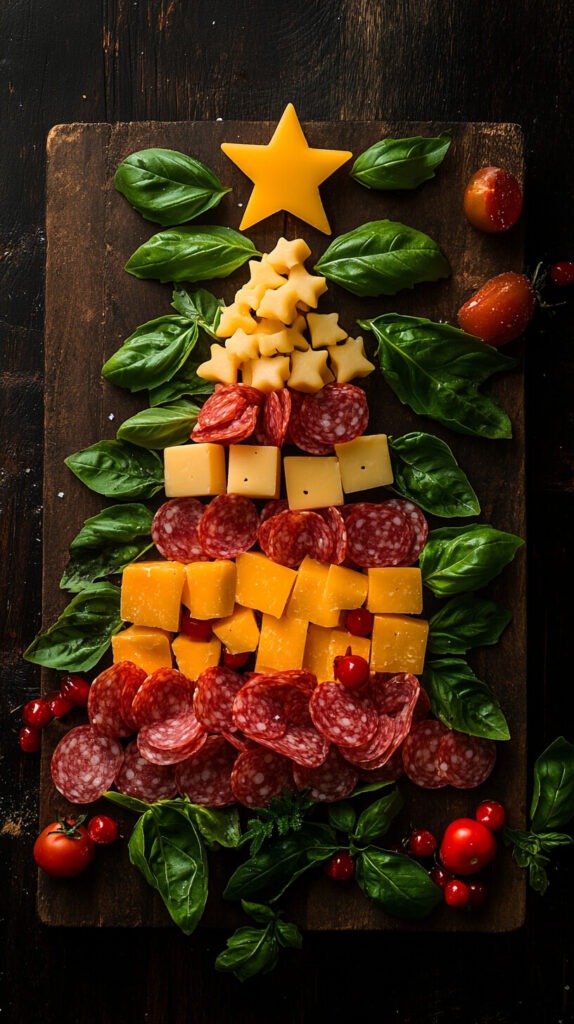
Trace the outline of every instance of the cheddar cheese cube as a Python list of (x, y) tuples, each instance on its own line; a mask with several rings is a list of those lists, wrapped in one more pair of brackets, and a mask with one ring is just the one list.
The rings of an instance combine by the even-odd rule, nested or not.
[(283, 459), (287, 498), (291, 509), (310, 509), (341, 505), (344, 501), (338, 458), (329, 456), (288, 456)]
[(393, 673), (408, 672), (418, 676), (423, 671), (429, 628), (428, 621), (407, 616), (388, 614), (375, 615), (371, 640), (371, 657), (370, 666), (372, 672), (389, 672)]
[(328, 570), (323, 598), (327, 604), (342, 610), (350, 610), (362, 607), (366, 600), (368, 591), (368, 578), (366, 574), (340, 565), (330, 564)]
[(185, 583), (182, 594), (182, 601), (189, 610), (192, 618), (203, 619), (221, 618), (232, 614), (235, 605), (236, 567), (234, 561), (222, 559), (223, 560), (193, 562), (185, 565)]
[(306, 556), (299, 567), (295, 583), (285, 610), (285, 615), (307, 620), (317, 625), (325, 627), (333, 627), (339, 624), (339, 611), (337, 607), (328, 603), (324, 598), (325, 587), (329, 569), (329, 565)]
[(179, 626), (182, 593), (185, 579), (185, 566), (181, 563), (173, 561), (146, 561), (132, 563), (123, 569), (120, 605), (120, 616), (123, 620), (139, 626), (149, 626), (177, 633)]
[(296, 570), (275, 563), (262, 553), (256, 552), (245, 552), (236, 558), (237, 579), (236, 584), (236, 600), (239, 605), (256, 610), (278, 618), (282, 615), (297, 576)]
[(334, 445), (336, 455), (339, 461), (340, 473), (343, 490), (346, 494), (392, 484), (393, 476), (386, 434), (375, 434), (358, 437), (351, 441), (340, 443)]
[(156, 628), (132, 625), (112, 637), (112, 651), (114, 663), (128, 661), (143, 669), (149, 674), (160, 668), (172, 666), (171, 634), (165, 630)]
[(353, 654), (359, 655), (369, 662), (370, 656), (370, 639), (352, 636), (343, 629), (327, 629), (310, 623), (308, 630), (303, 663), (303, 667), (314, 673), (320, 683), (334, 679), (334, 659), (338, 656), (344, 656), (350, 646)]
[(267, 499), (279, 498), (281, 474), (281, 449), (270, 445), (230, 445), (229, 454), (227, 489), (228, 493), (238, 494), (254, 498)]
[(193, 443), (164, 448), (164, 487), (167, 498), (223, 494), (226, 490), (226, 467), (224, 446), (212, 443)]
[(218, 665), (221, 653), (221, 642), (216, 636), (207, 641), (197, 641), (185, 634), (180, 634), (173, 639), (172, 646), (178, 669), (189, 679), (196, 680), (204, 669)]
[(367, 609), (374, 613), (395, 613), (419, 615), (423, 609), (423, 599), (422, 576), (421, 570), (416, 567), (378, 567), (368, 569), (368, 588)]
[(214, 634), (231, 654), (236, 654), (255, 651), (259, 642), (259, 628), (254, 610), (237, 605), (230, 616), (217, 620), (212, 626)]
[(308, 626), (308, 621), (292, 617), (277, 618), (268, 614), (263, 614), (261, 624), (260, 636), (256, 659), (255, 671), (260, 672), (274, 670), (298, 669), (302, 667)]

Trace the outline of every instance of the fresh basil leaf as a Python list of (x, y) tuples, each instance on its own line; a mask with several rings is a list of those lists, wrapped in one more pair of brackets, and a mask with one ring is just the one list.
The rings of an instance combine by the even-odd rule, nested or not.
[(237, 809), (233, 807), (220, 809), (212, 808), (189, 803), (188, 808), (188, 813), (193, 819), (206, 843), (210, 847), (219, 846), (227, 848), (235, 848), (241, 844), (241, 828)]
[(336, 830), (341, 831), (348, 835), (353, 832), (357, 818), (357, 812), (350, 801), (346, 800), (333, 803), (327, 806), (328, 821), (330, 826)]
[(480, 589), (486, 585), (500, 573), (504, 567), (512, 561), (523, 542), (521, 538), (513, 534), (499, 530), (487, 524), (470, 524), (462, 527), (443, 527), (430, 532), (419, 560), (424, 585), (436, 596), (445, 597)]
[(421, 508), (437, 517), (465, 517), (478, 515), (480, 511), (479, 501), (465, 474), (459, 466), (449, 446), (439, 438), (425, 432), (414, 432), (395, 438), (388, 438), (394, 479), (393, 489), (403, 497), (415, 503)]
[(254, 920), (257, 924), (267, 924), (278, 919), (278, 912), (270, 906), (245, 900), (241, 900), (241, 905), (244, 912)]
[(140, 279), (155, 279), (161, 282), (200, 281), (226, 277), (245, 263), (249, 259), (259, 254), (254, 245), (247, 237), (230, 228), (217, 226), (199, 226), (167, 229), (154, 235), (135, 251), (124, 267), (127, 272)]
[(216, 176), (206, 165), (180, 152), (169, 149), (149, 148), (131, 154), (119, 165), (114, 178), (115, 187), (144, 218), (164, 226), (177, 225), (193, 219), (217, 205), (223, 196), (232, 190), (224, 187)]
[(104, 798), (122, 808), (136, 813), (139, 815), (145, 813), (151, 805), (147, 802), (139, 799), (110, 789), (103, 794)]
[(574, 818), (574, 746), (561, 735), (555, 740), (539, 755), (534, 766), (534, 784), (532, 800), (530, 809), (531, 827), (536, 832), (560, 829)]
[(66, 672), (84, 672), (94, 667), (109, 648), (112, 636), (124, 626), (120, 616), (120, 589), (108, 583), (97, 583), (75, 595), (53, 625), (37, 636), (24, 653), (24, 658), (30, 662)]
[(90, 489), (106, 497), (125, 500), (150, 498), (163, 487), (164, 477), (162, 460), (157, 454), (127, 442), (110, 440), (98, 442), (88, 448), (78, 451), (64, 460), (67, 467)]
[(222, 299), (218, 299), (205, 289), (201, 288), (191, 292), (181, 284), (174, 289), (172, 297), (172, 307), (181, 315), (187, 319), (197, 322), (198, 326), (212, 338), (219, 340), (216, 333), (224, 303)]
[(293, 923), (284, 921), (277, 917), (276, 922), (276, 932), (279, 943), (282, 947), (300, 949), (302, 946), (302, 936), (298, 927)]
[(281, 947), (300, 949), (302, 944), (302, 936), (296, 925), (283, 921), (278, 913), (269, 907), (242, 900), (242, 906), (245, 912), (264, 927), (259, 929), (248, 927), (239, 928), (227, 941), (227, 947), (217, 958), (215, 963), (216, 969), (234, 974), (238, 980), (243, 981), (258, 974), (269, 973), (276, 965)]
[(335, 834), (328, 826), (306, 823), (297, 833), (291, 834), (270, 843), (238, 867), (229, 880), (223, 894), (224, 898), (232, 900), (257, 898), (273, 902), (279, 898), (293, 882), (317, 863), (326, 860), (339, 849)]
[(146, 449), (157, 450), (182, 444), (190, 439), (191, 431), (195, 425), (200, 407), (184, 400), (179, 400), (164, 407), (158, 406), (142, 410), (122, 423), (116, 434), (118, 440), (126, 441)]
[(70, 560), (60, 581), (60, 588), (77, 592), (99, 579), (121, 571), (152, 546), (151, 529), (153, 514), (144, 504), (130, 503), (111, 506), (85, 521), (82, 528), (70, 545)]
[(380, 838), (386, 834), (393, 820), (403, 807), (404, 802), (399, 790), (395, 788), (389, 793), (373, 802), (360, 815), (353, 832), (353, 839), (358, 842), (370, 842)]
[(447, 727), (470, 735), (497, 740), (508, 740), (510, 736), (507, 722), (498, 702), (489, 687), (475, 676), (467, 662), (460, 658), (445, 658), (427, 661), (421, 681), (428, 693), (433, 713)]
[(548, 851), (558, 847), (567, 846), (574, 844), (574, 838), (568, 834), (553, 832), (547, 833), (539, 833), (538, 838), (542, 849)]
[(431, 617), (429, 623), (428, 652), (435, 654), (464, 654), (469, 650), (480, 646), (496, 644), (512, 618), (511, 612), (503, 605), (479, 596), (468, 594), (450, 600)]
[(183, 316), (165, 315), (140, 326), (106, 362), (102, 369), (102, 376), (112, 384), (135, 392), (160, 386), (171, 379), (188, 358), (198, 339), (198, 323), (191, 322)]
[(315, 266), (317, 272), (355, 295), (363, 297), (385, 295), (391, 295), (425, 281), (433, 281), (450, 276), (449, 264), (436, 242), (427, 235), (401, 223), (388, 220), (379, 220), (366, 223), (334, 239)]
[(494, 374), (512, 368), (517, 362), (505, 356), (495, 348), (464, 332), (445, 323), (434, 323), (428, 319), (391, 313), (358, 322), (363, 329), (372, 331), (377, 339), (379, 361), (385, 380), (403, 404), (408, 405), (417, 414), (429, 417), (458, 433), (499, 439), (512, 437), (512, 427), (507, 415), (492, 397), (479, 391), (478, 387)]
[(356, 879), (359, 886), (364, 893), (388, 913), (396, 917), (415, 920), (427, 917), (442, 900), (442, 891), (431, 879), (424, 867), (403, 854), (391, 852), (371, 847), (359, 853), (357, 858)]
[(533, 858), (529, 864), (529, 881), (530, 887), (541, 895), (545, 894), (549, 885), (549, 881), (545, 865), (545, 860), (540, 858)]
[(350, 171), (352, 177), (367, 188), (379, 190), (397, 190), (414, 189), (424, 182), (434, 177), (436, 168), (441, 164), (453, 140), (448, 132), (436, 137), (423, 137), (419, 136), (395, 139), (383, 139), (371, 146), (357, 157)]

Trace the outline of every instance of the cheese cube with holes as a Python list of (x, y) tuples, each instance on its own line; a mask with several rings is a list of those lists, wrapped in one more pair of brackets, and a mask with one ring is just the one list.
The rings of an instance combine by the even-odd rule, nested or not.
[(370, 667), (372, 672), (389, 672), (394, 673), (409, 672), (415, 675), (421, 674), (423, 670), (429, 629), (429, 622), (419, 618), (390, 614), (375, 615), (371, 640), (371, 658)]
[(256, 660), (255, 671), (260, 672), (272, 670), (281, 670), (298, 669), (302, 667), (308, 626), (308, 621), (292, 617), (283, 617), (278, 619), (271, 615), (263, 614), (262, 619), (259, 643)]
[(328, 568), (323, 599), (327, 604), (342, 610), (350, 610), (362, 607), (366, 600), (368, 591), (368, 579), (367, 575), (358, 571), (339, 565), (331, 564)]
[(237, 579), (236, 584), (236, 600), (239, 605), (259, 611), (278, 618), (282, 615), (297, 576), (296, 570), (275, 563), (262, 553), (256, 552), (245, 552), (236, 558)]
[(185, 578), (185, 565), (174, 561), (133, 562), (123, 570), (121, 590), (120, 617), (125, 621), (137, 625), (154, 627), (172, 632), (178, 632), (181, 607), (181, 599)]
[(334, 679), (334, 658), (340, 655), (344, 656), (350, 646), (353, 654), (360, 655), (368, 662), (370, 658), (370, 638), (353, 637), (343, 629), (327, 629), (310, 623), (308, 630), (303, 665), (307, 669), (315, 674), (320, 683)]
[(164, 448), (164, 487), (167, 498), (225, 494), (226, 486), (225, 446), (211, 443), (197, 443)]
[(189, 610), (192, 617), (198, 619), (222, 618), (232, 614), (235, 603), (236, 577), (236, 567), (234, 561), (222, 559), (213, 561), (193, 562), (185, 565), (185, 583), (182, 594), (182, 601)]
[(278, 498), (280, 490), (281, 468), (281, 448), (265, 445), (241, 445), (230, 445), (229, 452), (227, 487), (228, 493), (239, 494), (253, 498), (268, 499)]
[(419, 615), (423, 609), (423, 599), (422, 576), (421, 570), (416, 567), (378, 567), (368, 569), (368, 588), (367, 609), (374, 613), (395, 613)]
[(172, 666), (171, 634), (165, 630), (156, 628), (132, 625), (112, 637), (112, 650), (114, 663), (126, 660), (145, 670), (149, 674), (160, 668)]
[(343, 490), (346, 494), (392, 484), (393, 476), (386, 434), (372, 434), (359, 437), (347, 442), (335, 444), (335, 450), (339, 463)]
[(218, 665), (221, 653), (221, 642), (216, 636), (207, 641), (198, 641), (193, 639), (185, 634), (180, 634), (173, 639), (172, 646), (178, 669), (189, 679), (196, 680), (204, 669)]
[(256, 650), (259, 640), (259, 628), (254, 610), (236, 605), (234, 612), (230, 616), (220, 619), (213, 623), (213, 632), (229, 653), (234, 654), (249, 652)]
[(324, 595), (329, 566), (306, 555), (297, 572), (297, 578), (285, 610), (285, 615), (307, 620), (312, 623), (325, 627), (333, 627), (339, 624), (340, 613), (337, 608), (326, 601)]
[(329, 456), (309, 457), (289, 456), (284, 458), (284, 470), (287, 498), (291, 509), (311, 509), (342, 505), (344, 501), (338, 458)]

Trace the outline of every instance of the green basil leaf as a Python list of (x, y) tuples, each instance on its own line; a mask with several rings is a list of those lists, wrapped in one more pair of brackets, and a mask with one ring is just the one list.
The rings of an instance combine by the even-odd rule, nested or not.
[(84, 672), (94, 667), (109, 648), (112, 636), (124, 626), (120, 616), (120, 589), (108, 583), (97, 583), (75, 595), (53, 625), (37, 636), (24, 653), (24, 658), (30, 662), (66, 672)]
[(282, 921), (279, 917), (276, 921), (276, 933), (278, 941), (282, 947), (300, 949), (302, 946), (302, 936), (298, 927), (294, 923)]
[(495, 348), (464, 332), (445, 323), (434, 323), (428, 319), (391, 313), (357, 323), (364, 329), (373, 331), (377, 340), (379, 361), (385, 380), (403, 404), (408, 405), (417, 414), (429, 417), (458, 433), (497, 439), (512, 437), (512, 428), (508, 416), (492, 397), (479, 391), (478, 387), (494, 374), (512, 368), (517, 362), (503, 355)]
[(360, 815), (353, 833), (353, 839), (359, 842), (370, 842), (384, 836), (388, 830), (393, 820), (403, 807), (404, 802), (399, 790), (395, 788), (389, 793), (373, 802)]
[(451, 137), (448, 132), (436, 137), (423, 137), (419, 136), (396, 139), (382, 139), (360, 154), (351, 168), (350, 175), (361, 184), (368, 188), (379, 190), (395, 190), (414, 189), (424, 182), (434, 177), (436, 168), (441, 164), (451, 144)]
[(422, 432), (414, 432), (395, 438), (388, 438), (394, 478), (393, 488), (403, 497), (412, 501), (427, 512), (439, 517), (465, 517), (478, 515), (480, 511), (479, 501), (465, 474), (458, 465), (450, 447), (436, 436)]
[(191, 292), (182, 285), (180, 285), (174, 289), (172, 297), (172, 307), (181, 315), (187, 319), (197, 322), (198, 326), (212, 338), (221, 341), (217, 336), (216, 332), (221, 316), (224, 303), (222, 299), (218, 299), (205, 289), (201, 288)]
[(529, 881), (530, 887), (541, 895), (545, 894), (549, 885), (549, 881), (546, 870), (544, 860), (540, 858), (533, 858), (529, 864)]
[(126, 271), (139, 279), (155, 279), (161, 282), (199, 281), (226, 277), (250, 259), (259, 254), (254, 245), (247, 237), (229, 228), (217, 226), (200, 226), (167, 229), (156, 234), (136, 250), (125, 266)]
[(150, 498), (162, 488), (164, 480), (162, 459), (156, 454), (126, 442), (110, 440), (99, 442), (68, 457), (64, 461), (67, 467), (90, 489), (106, 497), (125, 500)]
[(254, 920), (257, 924), (267, 924), (278, 919), (278, 912), (270, 906), (245, 900), (241, 900), (241, 905), (244, 912)]
[(147, 811), (151, 805), (147, 802), (134, 797), (129, 796), (125, 794), (111, 790), (106, 792), (102, 795), (109, 801), (122, 808), (137, 813), (139, 816)]
[(158, 406), (142, 410), (124, 422), (118, 430), (116, 436), (118, 440), (126, 441), (151, 450), (163, 449), (169, 446), (177, 446), (189, 441), (192, 429), (195, 425), (200, 407), (190, 402), (180, 400), (163, 407)]
[(539, 755), (534, 766), (534, 786), (530, 810), (531, 826), (536, 832), (560, 829), (574, 818), (574, 745), (567, 741), (562, 735), (555, 740)]
[(511, 612), (504, 606), (488, 599), (469, 594), (452, 599), (430, 618), (429, 625), (428, 650), (434, 654), (464, 654), (469, 650), (480, 646), (496, 644), (512, 618)]
[(315, 266), (316, 271), (353, 294), (363, 297), (385, 295), (391, 295), (425, 281), (433, 281), (450, 276), (450, 267), (439, 247), (429, 236), (401, 223), (383, 220), (366, 223), (351, 231), (334, 239)]
[(111, 506), (85, 521), (82, 528), (70, 545), (70, 559), (60, 582), (60, 588), (78, 592), (89, 584), (114, 573), (120, 572), (152, 546), (151, 533), (152, 513), (144, 504), (130, 503)]
[(279, 898), (293, 882), (317, 863), (326, 860), (339, 849), (335, 834), (328, 826), (313, 824), (304, 824), (298, 832), (290, 834), (267, 845), (237, 868), (229, 880), (223, 894), (224, 898), (232, 900), (258, 898), (272, 902)]
[(546, 851), (559, 847), (566, 846), (574, 844), (574, 838), (568, 834), (553, 832), (548, 833), (539, 833), (538, 836), (541, 848)]
[(357, 860), (356, 879), (362, 891), (379, 905), (388, 913), (396, 917), (415, 920), (427, 917), (442, 900), (442, 891), (431, 879), (424, 867), (403, 854), (391, 852), (371, 847), (359, 853)]
[(170, 380), (186, 361), (198, 339), (198, 326), (184, 317), (172, 315), (165, 315), (140, 326), (107, 361), (102, 368), (102, 377), (115, 385), (136, 392), (157, 387)]
[(498, 702), (489, 687), (475, 676), (467, 662), (460, 658), (445, 658), (427, 661), (421, 680), (429, 696), (433, 713), (447, 727), (470, 735), (497, 740), (508, 740), (510, 736), (507, 722)]
[(471, 524), (459, 527), (443, 527), (430, 532), (419, 561), (424, 585), (437, 596), (445, 597), (480, 589), (498, 575), (506, 565), (512, 561), (524, 541), (517, 536), (497, 529), (487, 524)]
[(235, 848), (241, 844), (241, 828), (237, 809), (233, 807), (221, 809), (211, 808), (193, 804), (189, 804), (188, 813), (193, 819), (208, 847), (220, 846), (226, 848)]
[(214, 173), (204, 164), (180, 152), (169, 149), (150, 148), (130, 154), (119, 166), (114, 179), (115, 187), (145, 219), (166, 226), (181, 224), (194, 218), (216, 206), (224, 195), (232, 190), (224, 187)]
[(350, 801), (346, 800), (333, 803), (327, 806), (328, 821), (330, 826), (336, 830), (341, 831), (349, 835), (353, 832), (357, 818), (357, 812)]
[(165, 405), (189, 396), (198, 396), (203, 400), (214, 392), (215, 382), (205, 380), (197, 375), (196, 369), (199, 364), (188, 361), (177, 375), (170, 381), (149, 391), (149, 401), (151, 407)]
[(260, 974), (266, 974), (273, 970), (277, 965), (279, 953), (279, 946), (273, 924), (269, 923), (265, 928), (257, 928), (249, 926), (244, 926), (236, 930), (227, 940), (226, 949), (219, 954), (215, 961), (215, 966), (217, 970), (234, 975), (238, 980), (243, 981)]

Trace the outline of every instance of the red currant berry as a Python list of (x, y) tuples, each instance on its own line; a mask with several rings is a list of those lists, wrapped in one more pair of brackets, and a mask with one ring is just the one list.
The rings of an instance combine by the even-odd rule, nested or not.
[(41, 734), (40, 730), (32, 726), (26, 725), (19, 731), (18, 740), (21, 750), (26, 753), (35, 753), (39, 751), (41, 744)]
[(60, 693), (69, 700), (76, 706), (83, 707), (87, 705), (90, 688), (90, 684), (82, 677), (77, 675), (67, 674), (62, 678), (60, 689)]
[(550, 277), (553, 283), (561, 287), (574, 284), (574, 261), (559, 261), (550, 268)]
[(225, 666), (234, 670), (239, 670), (247, 664), (250, 655), (249, 652), (233, 653), (224, 650), (223, 657), (223, 663)]
[(371, 635), (374, 621), (374, 615), (365, 608), (359, 608), (347, 612), (345, 619), (345, 624), (347, 629), (352, 635), (360, 637), (366, 637)]
[(101, 844), (109, 844), (115, 842), (119, 836), (119, 827), (117, 822), (109, 816), (103, 815), (97, 815), (89, 820), (87, 827), (90, 838), (96, 843)]
[(339, 655), (334, 660), (334, 671), (335, 677), (341, 684), (350, 689), (354, 689), (363, 685), (369, 679), (369, 664), (362, 656), (350, 654), (350, 647), (347, 654), (343, 656)]
[(74, 706), (74, 705), (70, 699), (59, 692), (48, 694), (46, 699), (47, 699), (53, 718), (59, 719), (70, 713)]
[(455, 878), (446, 883), (444, 890), (444, 898), (447, 905), (454, 907), (461, 907), (468, 904), (470, 896), (468, 884)]
[(476, 820), (485, 826), (492, 832), (500, 830), (504, 824), (506, 819), (506, 813), (504, 808), (498, 801), (485, 800), (480, 803), (476, 809), (475, 816)]
[(51, 721), (53, 716), (49, 704), (45, 699), (40, 697), (27, 702), (23, 709), (22, 716), (24, 723), (37, 729), (41, 729)]
[(411, 835), (408, 842), (408, 850), (413, 856), (422, 857), (427, 857), (432, 855), (436, 849), (437, 843), (436, 839), (430, 831), (426, 830), (414, 830)]
[(485, 905), (487, 898), (487, 888), (484, 883), (475, 881), (468, 883), (469, 897), (469, 905), (477, 907)]
[(180, 631), (194, 640), (206, 642), (212, 638), (213, 633), (211, 620), (203, 620), (192, 618), (188, 610), (184, 609), (182, 614), (180, 626)]
[(436, 864), (430, 869), (429, 874), (432, 880), (439, 888), (444, 889), (448, 882), (452, 881), (454, 878), (453, 874), (440, 865)]
[(346, 881), (353, 877), (355, 870), (355, 864), (353, 859), (350, 854), (345, 851), (339, 851), (328, 860), (325, 865), (325, 872), (328, 877), (337, 881)]

